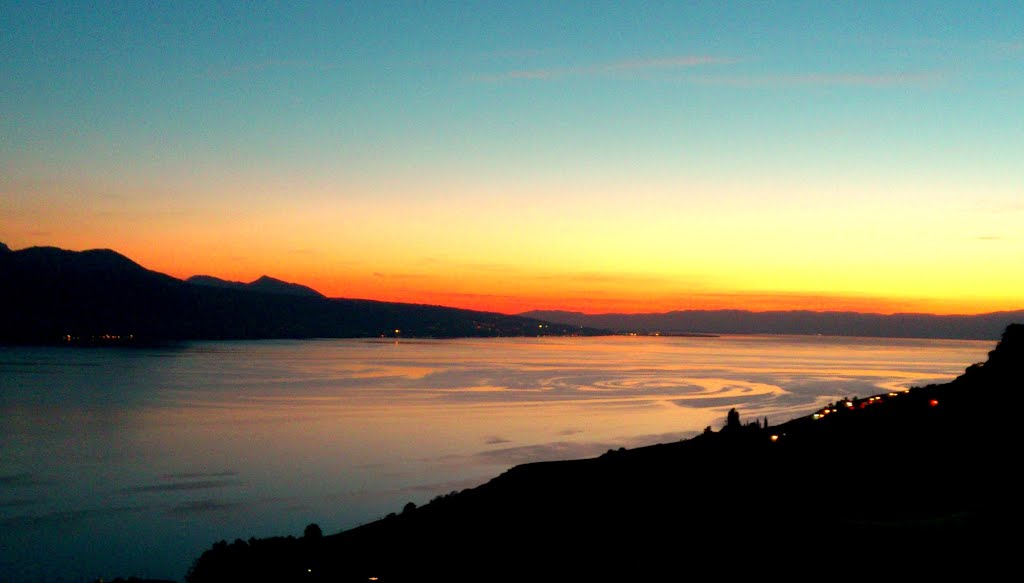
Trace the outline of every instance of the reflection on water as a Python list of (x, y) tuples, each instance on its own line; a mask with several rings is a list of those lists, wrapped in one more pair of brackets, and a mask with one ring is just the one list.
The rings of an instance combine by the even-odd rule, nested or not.
[(424, 502), (438, 494), (475, 486), (517, 463), (598, 455), (608, 449), (683, 439), (709, 425), (720, 426), (728, 407), (778, 423), (844, 396), (860, 396), (951, 378), (991, 350), (991, 342), (750, 336), (713, 338), (556, 338), (394, 342), (357, 340), (203, 343), (162, 350), (0, 348), (0, 571), (13, 580), (63, 577), (66, 581), (130, 575), (181, 579), (190, 561), (215, 540), (301, 533), (306, 523), (317, 522), (329, 533), (399, 510), (406, 501)]

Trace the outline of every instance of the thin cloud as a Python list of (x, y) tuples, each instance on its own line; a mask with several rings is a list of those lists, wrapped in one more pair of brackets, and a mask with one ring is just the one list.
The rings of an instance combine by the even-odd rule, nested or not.
[(44, 501), (42, 498), (22, 498), (18, 499), (0, 501), (0, 508), (11, 508), (23, 506), (29, 506), (37, 504)]
[[(546, 283), (551, 281), (566, 282), (573, 282), (579, 284), (610, 283), (616, 283), (624, 285), (654, 285), (679, 283), (680, 278), (628, 273), (611, 273), (588, 271), (549, 273), (535, 275), (524, 270), (520, 267), (506, 264), (468, 263), (458, 263), (457, 266), (463, 269), (484, 273), (491, 273), (517, 277), (521, 280), (528, 280)], [(687, 282), (694, 286), (696, 282)]]
[(703, 85), (737, 87), (826, 87), (830, 86), (851, 87), (900, 87), (932, 85), (944, 79), (945, 75), (938, 73), (913, 73), (867, 74), (826, 74), (814, 73), (812, 74), (731, 76), (711, 76), (693, 77), (689, 79), (692, 83)]
[(108, 516), (143, 511), (145, 507), (135, 506), (119, 506), (115, 507), (66, 511), (58, 511), (39, 514), (20, 515), (9, 518), (0, 519), (0, 528), (42, 527), (65, 526), (77, 523), (89, 519), (101, 516)]
[(536, 57), (541, 55), (544, 51), (533, 48), (528, 48), (524, 49), (518, 49), (499, 51), (495, 51), (479, 53), (475, 58), (482, 59), (499, 59)]
[(373, 272), (372, 276), (376, 278), (394, 279), (398, 280), (399, 279), (405, 280), (406, 279), (421, 279), (427, 276), (425, 274), (411, 273), (395, 273)]
[(974, 203), (972, 210), (1002, 215), (1003, 214), (1024, 212), (1024, 203), (1018, 202), (1011, 202), (1003, 200), (993, 200), (981, 200)]
[(678, 283), (679, 278), (631, 274), (588, 272), (573, 272), (561, 274), (539, 275), (531, 278), (540, 281), (573, 282), (579, 284), (603, 284), (607, 283), (637, 285), (658, 285)]
[(221, 513), (241, 508), (246, 505), (239, 502), (228, 502), (212, 499), (201, 499), (182, 503), (170, 508), (167, 513), (173, 516), (185, 516), (198, 514), (217, 513)]
[(19, 487), (40, 485), (53, 483), (52, 480), (45, 479), (35, 474), (24, 472), (18, 473), (0, 475), (0, 487), (6, 486), (13, 487)]
[(616, 62), (599, 67), (599, 69), (608, 72), (647, 69), (669, 69), (686, 68), (704, 65), (736, 64), (740, 59), (728, 57), (704, 56), (678, 56), (674, 57), (632, 60)]
[(729, 57), (696, 55), (694, 56), (677, 56), (657, 58), (616, 61), (583, 66), (516, 70), (476, 77), (477, 80), (493, 82), (515, 80), (549, 80), (573, 77), (606, 77), (620, 74), (662, 70), (676, 70), (709, 65), (722, 65), (738, 63), (739, 59)]
[(212, 79), (224, 79), (240, 77), (275, 69), (312, 70), (326, 70), (334, 68), (334, 65), (319, 64), (311, 61), (299, 60), (270, 59), (262, 61), (247, 63), (232, 66), (216, 67), (210, 67), (205, 72), (206, 77)]
[(203, 478), (222, 478), (238, 476), (238, 472), (231, 470), (223, 470), (225, 471), (203, 472), (191, 472), (173, 473), (161, 475), (159, 479), (166, 480), (185, 480)]
[(998, 42), (994, 43), (997, 52), (1003, 55), (1012, 56), (1019, 56), (1024, 55), (1024, 41), (1017, 40), (1019, 41), (1014, 41)]
[(141, 493), (150, 492), (164, 492), (209, 489), (224, 488), (241, 484), (241, 480), (227, 479), (221, 479), (217, 480), (202, 480), (183, 482), (176, 482), (127, 488), (123, 490), (127, 492), (137, 492)]

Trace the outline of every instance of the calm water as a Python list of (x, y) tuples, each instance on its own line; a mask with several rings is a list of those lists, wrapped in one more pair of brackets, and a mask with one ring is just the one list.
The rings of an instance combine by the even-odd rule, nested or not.
[(383, 342), (351, 340), (196, 343), (172, 349), (146, 350), (41, 348), (0, 348), (0, 580), (82, 581), (132, 575), (182, 580), (191, 560), (217, 540), (295, 534), (316, 521), (327, 534), (381, 517), (411, 500), (420, 505), (436, 495), (474, 486), (521, 462), (599, 455), (611, 447), (631, 447), (689, 437), (709, 424), (719, 428), (729, 407), (779, 423), (843, 396), (864, 395), (952, 378), (985, 356), (995, 342), (747, 336), (715, 338), (620, 337)]

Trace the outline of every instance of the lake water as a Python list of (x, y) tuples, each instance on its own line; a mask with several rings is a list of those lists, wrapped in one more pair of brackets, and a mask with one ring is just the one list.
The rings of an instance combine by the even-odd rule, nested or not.
[(729, 407), (737, 407), (745, 419), (764, 417), (779, 423), (845, 396), (862, 396), (953, 378), (971, 363), (982, 361), (995, 342), (776, 336), (730, 336), (717, 338), (635, 337), (440, 340), (340, 340), (195, 343), (160, 349), (0, 348), (0, 581), (84, 581), (130, 575), (181, 580), (192, 560), (217, 540), (301, 533), (313, 521), (329, 534), (399, 511), (408, 500), (420, 505), (437, 495), (481, 484), (517, 463), (596, 456), (611, 448), (639, 446), (690, 437), (709, 425), (719, 428)]

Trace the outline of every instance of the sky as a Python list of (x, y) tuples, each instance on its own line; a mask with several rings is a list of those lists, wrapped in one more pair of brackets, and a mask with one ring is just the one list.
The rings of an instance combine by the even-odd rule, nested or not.
[(511, 313), (535, 309), (563, 309), (592, 313), (734, 308), (969, 313), (1024, 309), (1024, 9), (1019, 2), (353, 2), (268, 4), (253, 2), (0, 2), (0, 241), (15, 249), (44, 244), (70, 249), (112, 248), (153, 270), (184, 278), (198, 273), (247, 282), (264, 274), (312, 286), (328, 296), (436, 304)]

